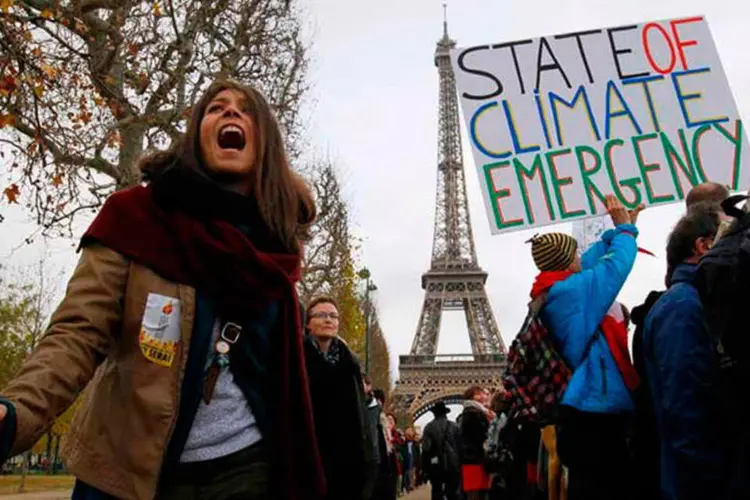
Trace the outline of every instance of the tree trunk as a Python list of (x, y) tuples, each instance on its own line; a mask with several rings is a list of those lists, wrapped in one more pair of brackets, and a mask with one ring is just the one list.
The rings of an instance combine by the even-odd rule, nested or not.
[(120, 129), (120, 133), (123, 141), (119, 152), (119, 172), (120, 176), (117, 180), (116, 187), (117, 191), (130, 187), (139, 183), (141, 179), (141, 172), (136, 168), (136, 163), (143, 151), (143, 142), (146, 129), (141, 124), (132, 124)]

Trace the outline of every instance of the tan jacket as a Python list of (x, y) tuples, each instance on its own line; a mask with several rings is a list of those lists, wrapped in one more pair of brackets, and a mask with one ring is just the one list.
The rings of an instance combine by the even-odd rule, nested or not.
[(155, 497), (158, 479), (167, 446), (177, 418), (179, 391), (184, 373), (195, 310), (195, 289), (164, 280), (151, 271), (102, 246), (85, 248), (69, 284), (65, 298), (53, 316), (47, 333), (3, 395), (14, 403), (17, 411), (17, 432), (13, 453), (29, 450), (90, 382), (85, 398), (63, 442), (62, 453), (68, 470), (78, 478), (94, 487), (124, 500), (149, 500)]

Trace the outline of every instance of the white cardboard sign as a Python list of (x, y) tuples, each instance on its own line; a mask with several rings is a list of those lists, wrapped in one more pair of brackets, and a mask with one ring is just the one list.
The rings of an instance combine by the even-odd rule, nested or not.
[(747, 137), (705, 18), (692, 17), (571, 33), (453, 50), (451, 56), (461, 105), (493, 234), (581, 219), (605, 213), (604, 195), (615, 194), (626, 206), (667, 204), (682, 201), (692, 186), (708, 181), (721, 182), (734, 191), (750, 187)]

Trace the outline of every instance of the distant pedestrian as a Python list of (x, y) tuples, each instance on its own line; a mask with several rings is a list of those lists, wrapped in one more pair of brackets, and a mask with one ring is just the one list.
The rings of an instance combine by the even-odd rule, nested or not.
[(371, 443), (372, 453), (365, 488), (365, 497), (371, 500), (374, 500), (375, 491), (379, 480), (381, 455), (380, 444), (380, 439), (382, 439), (382, 431), (379, 430), (382, 407), (375, 394), (370, 377), (364, 374), (363, 378), (364, 384), (366, 412), (368, 420), (368, 430)]
[(473, 386), (467, 390), (464, 396), (464, 409), (461, 420), (460, 429), (460, 450), (462, 486), (468, 500), (486, 500), (490, 489), (490, 478), (485, 469), (485, 450), (484, 445), (487, 438), (489, 426), (495, 416), (488, 407), (490, 403), (491, 394), (487, 389), (479, 386)]
[(460, 465), (458, 452), (459, 446), (459, 429), (456, 423), (450, 421), (447, 417), (450, 411), (443, 402), (437, 402), (431, 410), (435, 418), (425, 428), (423, 438), (422, 457), (423, 471), (432, 486), (432, 500), (456, 500), (458, 496), (460, 479)]

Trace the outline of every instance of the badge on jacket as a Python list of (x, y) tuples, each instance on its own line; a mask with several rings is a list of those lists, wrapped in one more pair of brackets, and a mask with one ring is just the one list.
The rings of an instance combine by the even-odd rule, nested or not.
[(153, 293), (149, 293), (142, 321), (139, 337), (139, 345), (144, 356), (150, 361), (165, 367), (172, 367), (180, 339), (180, 303), (179, 299)]

